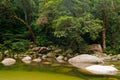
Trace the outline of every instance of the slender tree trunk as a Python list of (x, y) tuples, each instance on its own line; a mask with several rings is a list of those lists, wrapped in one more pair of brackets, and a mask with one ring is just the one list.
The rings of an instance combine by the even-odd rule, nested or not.
[(106, 31), (103, 25), (102, 36), (102, 45), (104, 51), (106, 47)]
[(74, 43), (75, 40), (73, 39), (74, 40), (70, 41), (70, 43), (68, 47), (68, 49), (71, 48)]
[(21, 1), (23, 8), (25, 21), (28, 23), (28, 16), (27, 11), (25, 6), (25, 2), (26, 1), (22, 0)]
[(107, 23), (108, 19), (107, 21), (108, 17), (107, 19), (107, 14), (105, 10), (103, 10), (103, 21), (102, 34), (102, 46), (104, 51), (106, 48), (106, 31)]
[(25, 21), (17, 16), (14, 16), (14, 18), (18, 20), (24, 24), (25, 24), (32, 36), (33, 42), (36, 43), (35, 40), (35, 35), (30, 25)]

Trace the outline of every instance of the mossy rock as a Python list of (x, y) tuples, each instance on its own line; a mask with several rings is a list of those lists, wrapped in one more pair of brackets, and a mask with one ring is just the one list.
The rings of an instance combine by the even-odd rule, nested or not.
[(55, 57), (56, 53), (54, 52), (50, 52), (46, 55), (49, 57)]

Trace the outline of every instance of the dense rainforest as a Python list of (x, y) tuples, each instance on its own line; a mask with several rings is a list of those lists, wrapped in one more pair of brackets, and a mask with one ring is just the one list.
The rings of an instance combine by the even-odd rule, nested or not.
[(32, 42), (37, 45), (40, 46), (57, 46), (65, 50), (71, 48), (73, 51), (78, 52), (86, 45), (93, 44), (101, 44), (103, 49), (106, 53), (119, 54), (120, 50), (120, 0), (0, 0), (0, 51), (3, 52), (6, 50), (10, 50), (14, 52), (18, 52), (23, 51), (28, 49), (28, 45)]

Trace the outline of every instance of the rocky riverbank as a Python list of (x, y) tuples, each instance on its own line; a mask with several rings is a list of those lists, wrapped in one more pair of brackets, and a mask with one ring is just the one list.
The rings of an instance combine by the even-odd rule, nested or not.
[[(39, 46), (35, 46), (31, 45), (30, 49), (23, 54), (19, 54), (15, 53), (17, 54), (12, 54), (9, 50), (3, 51), (5, 52), (0, 52), (0, 57), (1, 59), (6, 58), (12, 57), (13, 58), (17, 59), (21, 59), (27, 56), (30, 56), (31, 57), (31, 61), (32, 59), (35, 63), (36, 60), (39, 60), (40, 63), (42, 60), (47, 60), (49, 58), (53, 58), (57, 61), (61, 63), (63, 62), (67, 62), (69, 58), (75, 57), (76, 56), (81, 54), (83, 53), (75, 53), (70, 49), (69, 49), (65, 51), (60, 48), (51, 46), (49, 47)], [(115, 55), (103, 53), (103, 52), (102, 48), (100, 44), (91, 44), (93, 45), (88, 45), (88, 46), (83, 54), (87, 54), (98, 57), (99, 58), (104, 61), (120, 61), (120, 54)]]

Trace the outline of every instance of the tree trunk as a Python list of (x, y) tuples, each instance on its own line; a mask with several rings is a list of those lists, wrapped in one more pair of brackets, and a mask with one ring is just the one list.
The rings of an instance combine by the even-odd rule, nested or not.
[(71, 48), (75, 40), (73, 38), (70, 42), (70, 43), (67, 48), (67, 49)]
[(107, 14), (105, 10), (103, 10), (103, 21), (102, 34), (102, 42), (103, 52), (106, 48), (106, 33), (107, 21), (108, 21), (107, 18)]
[(25, 6), (25, 2), (26, 1), (22, 0), (21, 1), (23, 8), (25, 21), (28, 23), (28, 16), (27, 11)]
[(30, 25), (22, 19), (17, 16), (14, 16), (14, 18), (18, 20), (24, 24), (25, 24), (32, 36), (33, 42), (36, 43), (35, 40), (35, 35)]
[(103, 52), (106, 48), (106, 31), (103, 25), (102, 34), (102, 42)]

